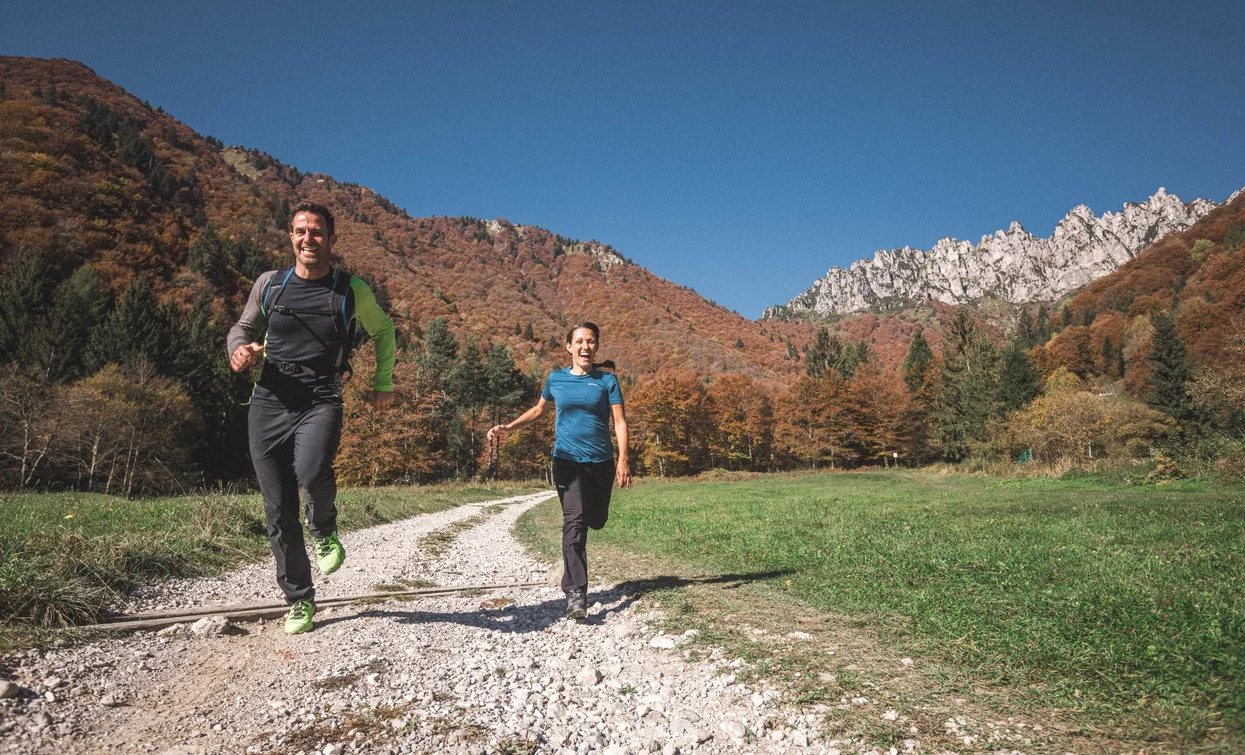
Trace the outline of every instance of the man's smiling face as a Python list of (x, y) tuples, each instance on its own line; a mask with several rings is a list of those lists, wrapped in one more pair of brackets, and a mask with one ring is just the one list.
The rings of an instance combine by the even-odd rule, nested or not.
[(330, 262), (332, 245), (336, 241), (336, 236), (329, 236), (325, 222), (318, 214), (304, 211), (297, 213), (293, 221), (290, 237), (296, 262), (309, 271), (318, 273), (327, 272)]

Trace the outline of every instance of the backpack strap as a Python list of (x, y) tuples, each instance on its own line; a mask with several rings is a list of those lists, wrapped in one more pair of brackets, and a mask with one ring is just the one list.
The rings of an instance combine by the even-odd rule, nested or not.
[[(274, 280), (281, 275), (281, 271), (279, 270), (269, 279), (261, 304), (261, 312), (265, 317), (269, 317), (269, 300)], [(278, 301), (295, 269), (291, 267), (286, 273), (283, 278), (273, 303)]]
[[(338, 361), (338, 370), (347, 381), (353, 374), (353, 368), (350, 362), (353, 352), (359, 343), (360, 329), (358, 320), (349, 309), (352, 275), (347, 272), (334, 270), (334, 277), (331, 288), (331, 306), (334, 313), (334, 326), (339, 336), (340, 349)], [(336, 319), (339, 314), (341, 321), (340, 327)]]

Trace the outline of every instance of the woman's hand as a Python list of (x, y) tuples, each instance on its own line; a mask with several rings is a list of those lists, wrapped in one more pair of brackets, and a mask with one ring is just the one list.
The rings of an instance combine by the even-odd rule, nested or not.
[(616, 468), (616, 481), (620, 488), (629, 488), (632, 479), (627, 460), (623, 458), (618, 461)]

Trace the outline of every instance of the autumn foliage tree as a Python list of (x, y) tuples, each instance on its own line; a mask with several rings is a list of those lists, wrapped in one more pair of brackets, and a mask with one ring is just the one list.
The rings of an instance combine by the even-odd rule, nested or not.
[(711, 466), (727, 469), (761, 471), (774, 468), (773, 443), (775, 421), (773, 407), (769, 398), (755, 381), (744, 375), (727, 375), (719, 378), (709, 388), (707, 410), (713, 429), (709, 444)]
[(800, 376), (776, 400), (777, 440), (781, 453), (792, 464), (799, 466), (807, 465), (815, 468), (834, 467), (837, 459), (842, 459), (847, 449), (850, 398), (848, 384), (837, 372), (828, 370), (819, 378)]
[(649, 474), (665, 477), (689, 474), (709, 468), (712, 416), (707, 405), (707, 393), (704, 383), (695, 374), (662, 375), (636, 387), (628, 408), (628, 424), (632, 429), (632, 447), (639, 452), (640, 466)]

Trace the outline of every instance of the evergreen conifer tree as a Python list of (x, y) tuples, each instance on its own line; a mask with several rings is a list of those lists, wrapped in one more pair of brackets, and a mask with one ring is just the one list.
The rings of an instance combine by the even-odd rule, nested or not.
[(1030, 358), (1021, 338), (1018, 334), (1003, 352), (1000, 367), (998, 400), (1004, 411), (1013, 411), (1023, 408), (1037, 396), (1040, 389), (1040, 374)]
[(975, 322), (960, 308), (953, 317), (944, 340), (942, 368), (933, 392), (930, 415), (930, 441), (946, 460), (957, 461), (968, 456), (973, 443), (984, 439), (988, 421), (1000, 414), (999, 391), (999, 359), (997, 349), (977, 330)]
[(169, 316), (172, 310), (157, 304), (149, 279), (140, 272), (132, 279), (115, 307), (91, 333), (84, 356), (84, 361), (87, 372), (93, 374), (106, 365), (112, 363), (127, 365), (139, 358), (143, 358), (155, 365), (162, 374), (169, 374), (170, 362), (169, 357), (175, 352), (176, 320), (170, 322)]
[(58, 285), (53, 294), (51, 306), (46, 315), (36, 326), (31, 341), (33, 347), (29, 354), (21, 358), (37, 366), (46, 381), (57, 384), (71, 382), (85, 376), (82, 358), (92, 331), (105, 312), (106, 301), (100, 292), (99, 278), (92, 266), (84, 264)]
[(224, 282), (228, 272), (229, 258), (227, 240), (222, 240), (213, 224), (209, 223), (204, 226), (187, 251), (187, 265), (194, 271), (202, 275), (212, 284), (219, 284)]
[(0, 364), (15, 361), (22, 363), (30, 356), (35, 326), (44, 319), (50, 303), (54, 285), (53, 272), (45, 254), (39, 249), (27, 249), (0, 279)]
[(1185, 346), (1179, 335), (1174, 320), (1166, 313), (1157, 313), (1151, 318), (1154, 329), (1151, 341), (1151, 350), (1148, 358), (1151, 368), (1151, 374), (1148, 380), (1151, 392), (1145, 400), (1150, 406), (1171, 416), (1183, 425), (1193, 420), (1194, 414), (1192, 401), (1187, 390), (1187, 384), (1192, 374)]
[(922, 330), (918, 329), (912, 338), (908, 352), (901, 366), (901, 375), (910, 392), (916, 394), (924, 384), (926, 373), (930, 364), (934, 360), (934, 355)]
[(1035, 335), (1038, 340), (1032, 345), (1044, 345), (1051, 335), (1049, 319), (1049, 312), (1045, 304), (1040, 304), (1037, 311), (1034, 324)]
[(814, 378), (820, 378), (827, 367), (831, 349), (831, 337), (827, 328), (823, 326), (818, 329), (812, 345), (805, 354), (805, 366), (806, 374)]
[(457, 340), (450, 330), (444, 318), (438, 317), (430, 321), (425, 331), (422, 352), (417, 361), (421, 379), (427, 380), (434, 389), (446, 390), (446, 381), (457, 360), (459, 347)]

